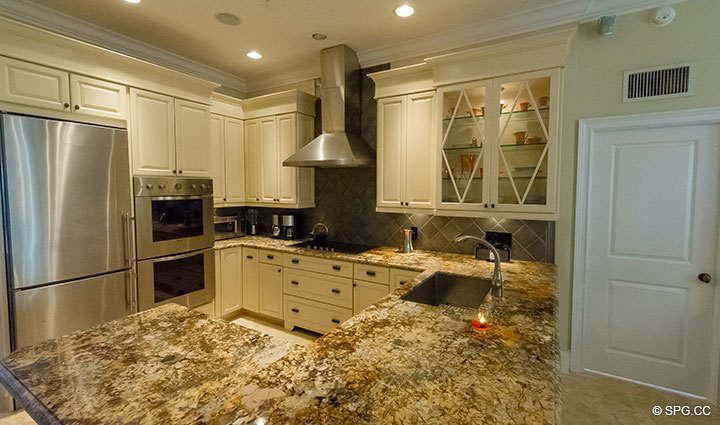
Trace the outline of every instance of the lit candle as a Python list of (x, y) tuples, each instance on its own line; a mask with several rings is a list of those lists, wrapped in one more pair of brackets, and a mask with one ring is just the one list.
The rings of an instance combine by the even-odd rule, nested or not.
[(479, 313), (478, 314), (478, 319), (473, 321), (473, 327), (477, 329), (487, 330), (490, 326), (482, 312)]

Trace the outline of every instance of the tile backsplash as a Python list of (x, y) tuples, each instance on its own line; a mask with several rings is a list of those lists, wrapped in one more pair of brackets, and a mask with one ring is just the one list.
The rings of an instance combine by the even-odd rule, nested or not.
[[(260, 232), (270, 232), (272, 213), (296, 214), (302, 224), (304, 234), (308, 234), (315, 223), (322, 222), (330, 228), (330, 239), (344, 242), (370, 245), (401, 246), (403, 239), (402, 229), (416, 226), (419, 230), (418, 239), (413, 242), (415, 248), (427, 250), (474, 254), (474, 243), (455, 244), (450, 241), (459, 234), (467, 234), (484, 237), (485, 231), (510, 232), (513, 236), (513, 259), (547, 262), (554, 262), (554, 223), (550, 222), (509, 219), (446, 217), (423, 214), (397, 214), (379, 213), (375, 212), (376, 194), (376, 168), (317, 168), (315, 175), (316, 208), (303, 210), (284, 210), (260, 209)], [(371, 147), (376, 147), (376, 107), (373, 81), (366, 77), (367, 73), (388, 69), (387, 64), (362, 70), (361, 107), (361, 134)], [(320, 130), (319, 110), (315, 129)]]

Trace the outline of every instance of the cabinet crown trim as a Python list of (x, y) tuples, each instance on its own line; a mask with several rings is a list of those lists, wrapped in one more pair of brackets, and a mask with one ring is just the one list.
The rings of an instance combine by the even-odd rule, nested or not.
[(315, 102), (317, 98), (311, 94), (295, 89), (275, 93), (269, 94), (248, 99), (242, 100), (242, 105), (245, 119), (251, 119), (266, 116), (296, 112), (315, 117)]

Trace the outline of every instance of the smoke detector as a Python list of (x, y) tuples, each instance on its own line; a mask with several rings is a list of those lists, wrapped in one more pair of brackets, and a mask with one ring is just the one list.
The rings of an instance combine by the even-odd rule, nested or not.
[(675, 10), (671, 7), (666, 6), (655, 8), (650, 14), (650, 18), (653, 25), (658, 26), (665, 26), (671, 23), (674, 19), (676, 14)]

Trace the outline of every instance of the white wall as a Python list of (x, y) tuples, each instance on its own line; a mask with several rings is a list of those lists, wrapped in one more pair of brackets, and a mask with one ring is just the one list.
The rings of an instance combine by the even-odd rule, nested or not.
[[(574, 230), (575, 172), (578, 120), (584, 118), (610, 116), (696, 108), (720, 105), (720, 0), (694, 0), (674, 5), (677, 15), (673, 23), (665, 27), (655, 27), (650, 23), (647, 11), (617, 17), (615, 34), (611, 36), (599, 36), (596, 22), (581, 25), (571, 51), (565, 75), (564, 102), (561, 155), (561, 173), (560, 218), (556, 227), (556, 262), (558, 266), (561, 348), (568, 348), (570, 343), (573, 245)], [(623, 71), (689, 61), (695, 68), (695, 95), (691, 97), (621, 104)]]

